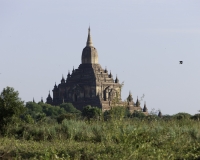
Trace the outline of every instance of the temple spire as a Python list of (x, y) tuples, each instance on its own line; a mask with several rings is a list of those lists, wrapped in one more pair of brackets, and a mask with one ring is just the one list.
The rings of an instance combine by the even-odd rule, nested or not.
[(140, 100), (139, 102), (138, 97), (137, 95), (136, 107), (140, 107)]
[(129, 94), (127, 98), (128, 104), (130, 103), (128, 102), (133, 102), (133, 100), (132, 95), (130, 90), (129, 93)]
[(106, 66), (104, 72), (107, 73), (108, 71), (107, 72), (107, 68)]
[(86, 44), (86, 46), (93, 47), (92, 39), (90, 33), (90, 27), (89, 25), (88, 32), (88, 36)]
[(146, 102), (145, 100), (144, 105), (143, 112), (148, 112), (148, 110), (146, 106)]
[(68, 69), (68, 73), (67, 78), (70, 78), (70, 71)]
[(109, 79), (110, 78), (112, 78), (112, 74), (110, 69)]
[(116, 76), (115, 83), (119, 83), (119, 79), (118, 78), (116, 74)]
[(63, 74), (62, 73), (62, 77), (61, 82), (62, 84), (66, 82), (65, 81)]

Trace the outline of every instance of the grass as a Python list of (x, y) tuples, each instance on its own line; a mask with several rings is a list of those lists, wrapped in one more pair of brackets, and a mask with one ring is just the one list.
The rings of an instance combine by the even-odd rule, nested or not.
[(199, 121), (189, 120), (191, 119), (183, 120), (172, 120), (166, 121), (161, 119), (152, 121), (145, 119), (141, 120), (133, 119), (124, 119), (122, 120), (96, 121), (70, 120), (64, 120), (61, 125), (55, 122), (50, 124), (44, 122), (35, 124), (25, 124), (25, 123), (10, 127), (8, 127), (6, 136), (0, 138), (0, 155), (2, 159), (61, 159), (91, 159), (120, 159), (124, 160), (133, 159), (145, 160), (158, 159), (200, 159), (200, 125)]

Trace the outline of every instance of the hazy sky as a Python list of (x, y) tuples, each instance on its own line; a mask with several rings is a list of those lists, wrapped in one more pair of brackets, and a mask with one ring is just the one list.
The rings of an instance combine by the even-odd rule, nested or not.
[[(50, 89), (51, 95), (55, 82), (59, 84), (63, 73), (65, 79), (68, 71), (78, 67), (81, 62), (81, 58), (82, 50), (85, 46), (88, 32), (88, 27), (90, 24), (93, 43), (97, 49), (99, 57), (99, 62), (104, 69), (106, 65), (109, 71), (118, 76), (120, 83), (124, 81), (124, 86), (122, 92), (123, 101), (131, 90), (134, 101), (145, 93), (145, 96), (141, 103), (143, 107), (145, 101), (150, 112), (153, 108), (161, 110), (163, 114), (174, 114), (180, 112), (186, 112), (194, 115), (200, 108), (200, 0), (108, 0), (21, 0), (0, 0), (0, 92), (7, 86), (14, 87), (19, 93), (22, 100), (26, 101), (31, 101), (34, 97), (36, 101), (40, 101), (42, 96), (45, 101)], [(178, 64), (181, 59), (183, 64)]]

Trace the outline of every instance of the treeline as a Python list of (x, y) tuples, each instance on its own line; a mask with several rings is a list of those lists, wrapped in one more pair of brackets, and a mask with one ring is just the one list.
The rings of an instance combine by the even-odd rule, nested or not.
[(186, 113), (179, 113), (171, 116), (158, 114), (158, 112), (153, 110), (147, 116), (140, 112), (130, 113), (125, 107), (113, 107), (110, 111), (102, 112), (98, 107), (89, 106), (85, 106), (82, 112), (78, 110), (70, 103), (64, 103), (58, 106), (52, 106), (48, 104), (42, 103), (27, 102), (26, 104), (20, 99), (17, 91), (10, 87), (3, 89), (0, 95), (0, 159), (63, 159), (139, 159), (200, 159), (200, 135), (199, 114), (193, 115)]
[(157, 119), (167, 120), (171, 120), (175, 119), (179, 120), (188, 119), (199, 120), (200, 114), (191, 115), (187, 113), (179, 113), (171, 116), (169, 115), (157, 115), (157, 111), (151, 111), (147, 116), (140, 112), (136, 111), (132, 113), (125, 107), (116, 106), (112, 108), (112, 109), (108, 111), (102, 112), (100, 108), (93, 106), (88, 105), (83, 108), (82, 112), (78, 110), (70, 103), (64, 103), (58, 106), (54, 106), (41, 102), (37, 103), (33, 102), (28, 102), (25, 104), (19, 97), (19, 93), (11, 87), (8, 87), (3, 89), (1, 93), (0, 100), (0, 128), (6, 127), (7, 124), (12, 123), (16, 123), (22, 121), (28, 123), (36, 123), (40, 121), (56, 121), (60, 123), (65, 119), (88, 120), (101, 120), (106, 121), (110, 119), (124, 119), (128, 118), (135, 119), (159, 120)]

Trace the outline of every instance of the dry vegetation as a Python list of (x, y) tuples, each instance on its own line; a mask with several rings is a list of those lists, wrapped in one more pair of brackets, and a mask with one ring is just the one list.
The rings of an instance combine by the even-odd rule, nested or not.
[(8, 126), (6, 136), (0, 138), (0, 154), (1, 158), (6, 159), (66, 159), (141, 159), (200, 159), (200, 125), (199, 121), (188, 119), (181, 119), (181, 120), (173, 118), (169, 119), (159, 119), (154, 117), (148, 118), (150, 119), (144, 118), (140, 119), (136, 118), (131, 118), (119, 120), (114, 118), (107, 121), (100, 120), (102, 121), (93, 120), (89, 121), (79, 120), (64, 120), (60, 125), (56, 122), (41, 122), (33, 124), (21, 123), (20, 125)]

